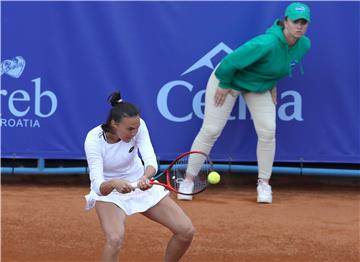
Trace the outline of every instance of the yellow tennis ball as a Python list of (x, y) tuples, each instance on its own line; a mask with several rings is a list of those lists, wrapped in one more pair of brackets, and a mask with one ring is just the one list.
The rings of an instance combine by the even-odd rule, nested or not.
[(213, 171), (209, 173), (208, 178), (208, 182), (211, 184), (217, 184), (219, 183), (221, 178), (219, 173), (215, 171)]

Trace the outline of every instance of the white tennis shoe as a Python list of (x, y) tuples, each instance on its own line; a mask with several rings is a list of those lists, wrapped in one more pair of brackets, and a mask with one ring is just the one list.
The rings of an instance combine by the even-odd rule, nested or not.
[(272, 203), (272, 191), (271, 186), (267, 183), (259, 179), (258, 181), (257, 188), (257, 202), (260, 203)]
[[(180, 183), (179, 190), (177, 191), (184, 193), (193, 193), (194, 186), (194, 182), (189, 180), (184, 180), (184, 181)], [(191, 201), (193, 197), (190, 195), (177, 194), (177, 199), (180, 200), (186, 200)]]

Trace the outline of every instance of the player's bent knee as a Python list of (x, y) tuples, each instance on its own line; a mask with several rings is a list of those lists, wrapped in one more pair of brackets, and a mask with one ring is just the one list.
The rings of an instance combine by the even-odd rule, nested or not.
[(114, 250), (118, 250), (120, 249), (123, 242), (124, 236), (120, 234), (111, 234), (107, 236), (106, 239), (107, 244)]
[(263, 129), (259, 129), (257, 132), (259, 140), (264, 141), (268, 141), (270, 142), (275, 141), (275, 129), (266, 129), (268, 130)]
[(222, 130), (222, 127), (213, 126), (205, 125), (207, 126), (202, 126), (201, 131), (202, 135), (208, 140), (213, 140), (217, 139), (220, 135)]
[(182, 225), (176, 233), (175, 233), (182, 241), (187, 242), (191, 242), (195, 233), (195, 229), (192, 223), (190, 222), (185, 225)]

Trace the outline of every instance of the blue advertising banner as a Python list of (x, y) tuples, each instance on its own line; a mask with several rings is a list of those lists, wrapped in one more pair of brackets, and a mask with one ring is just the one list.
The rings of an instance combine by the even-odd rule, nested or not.
[[(114, 90), (120, 90), (125, 100), (136, 103), (140, 108), (142, 117), (147, 123), (155, 150), (161, 160), (171, 160), (180, 153), (189, 149), (202, 123), (204, 104), (204, 94), (207, 81), (216, 64), (226, 55), (248, 40), (266, 31), (277, 18), (283, 18), (284, 11), (289, 2), (282, 1), (248, 2), (237, 1), (221, 2), (129, 1), (81, 2), (26, 2), (1, 2), (1, 157), (79, 159), (85, 159), (83, 144), (87, 131), (104, 122), (110, 106), (106, 99)], [(307, 34), (312, 42), (312, 49), (303, 59), (304, 76), (297, 67), (292, 76), (282, 79), (278, 84), (277, 127), (277, 144), (276, 161), (292, 161), (360, 163), (360, 17), (360, 2), (334, 2), (307, 2), (311, 9), (312, 17)], [(215, 160), (256, 161), (256, 134), (244, 101), (240, 97), (221, 136), (213, 148), (212, 156)]]

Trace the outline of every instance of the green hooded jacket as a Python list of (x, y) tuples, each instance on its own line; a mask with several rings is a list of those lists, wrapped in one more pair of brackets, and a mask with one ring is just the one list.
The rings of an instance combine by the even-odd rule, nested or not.
[(301, 73), (303, 73), (301, 60), (305, 54), (309, 49), (311, 45), (310, 39), (305, 36), (303, 36), (297, 41), (295, 45), (289, 48), (281, 27), (276, 20), (273, 26), (268, 29), (265, 34), (260, 35), (250, 40), (225, 57), (221, 62), (215, 72), (216, 77), (220, 80), (219, 86), (226, 89), (230, 88), (240, 91), (261, 93), (272, 89), (280, 79), (287, 75), (292, 76), (292, 70), (299, 62)]

